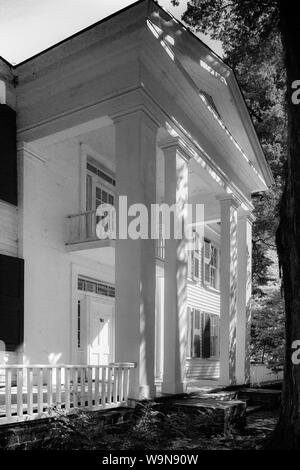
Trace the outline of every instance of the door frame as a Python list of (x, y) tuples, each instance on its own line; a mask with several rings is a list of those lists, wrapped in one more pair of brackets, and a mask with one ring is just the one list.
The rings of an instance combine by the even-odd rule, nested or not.
[(91, 301), (93, 300), (97, 301), (100, 305), (104, 305), (112, 307), (111, 320), (111, 349), (112, 347), (111, 356), (111, 362), (114, 362), (115, 356), (115, 333), (114, 335), (115, 329), (115, 302), (112, 298), (96, 294), (90, 293), (86, 293), (87, 305), (86, 340), (84, 345), (86, 362), (88, 365), (90, 352), (89, 350), (90, 346), (90, 341), (91, 317), (92, 313), (91, 306)]
[[(70, 325), (69, 334), (70, 356), (69, 363), (74, 364), (78, 364), (78, 352), (79, 350), (77, 346), (77, 324), (78, 304), (79, 292), (82, 296), (91, 295), (103, 299), (104, 302), (110, 302), (115, 307), (115, 298), (100, 295), (81, 291), (77, 289), (78, 276), (80, 275), (90, 277), (94, 279), (99, 279), (100, 282), (106, 282), (110, 284), (114, 284), (114, 268), (111, 268), (104, 265), (101, 266), (101, 270), (99, 273), (99, 267), (97, 270), (77, 262), (71, 262), (71, 278), (70, 301)], [(112, 355), (114, 361), (115, 357), (115, 308), (113, 310), (113, 318), (112, 322), (113, 328), (113, 353)], [(87, 350), (84, 359), (83, 365), (87, 363)]]

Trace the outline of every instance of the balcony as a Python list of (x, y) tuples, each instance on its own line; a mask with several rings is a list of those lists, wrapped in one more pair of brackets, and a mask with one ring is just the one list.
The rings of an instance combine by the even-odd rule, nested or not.
[[(115, 247), (115, 240), (107, 238), (105, 239), (100, 238), (98, 233), (97, 226), (98, 220), (97, 222), (96, 210), (93, 210), (67, 216), (69, 232), (68, 240), (66, 244), (68, 251), (75, 251), (87, 249), (106, 247)], [(165, 258), (165, 241), (161, 236), (156, 242), (156, 258), (162, 262)], [(113, 219), (108, 223), (111, 224), (108, 228), (112, 233), (115, 229)]]
[[(88, 249), (94, 248), (109, 247), (114, 246), (115, 243), (114, 240), (108, 238), (104, 239), (100, 238), (97, 234), (97, 221), (96, 210), (91, 210), (76, 214), (70, 215), (67, 217), (69, 233), (68, 240), (66, 244), (68, 251), (75, 251)], [(111, 226), (110, 229), (114, 229)]]

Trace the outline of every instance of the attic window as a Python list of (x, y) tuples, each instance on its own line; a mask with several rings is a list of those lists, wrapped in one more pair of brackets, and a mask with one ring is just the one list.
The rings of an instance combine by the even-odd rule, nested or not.
[(217, 108), (213, 99), (209, 94), (202, 90), (200, 90), (200, 92), (205, 98), (207, 102), (213, 109), (220, 119), (221, 119), (221, 116)]

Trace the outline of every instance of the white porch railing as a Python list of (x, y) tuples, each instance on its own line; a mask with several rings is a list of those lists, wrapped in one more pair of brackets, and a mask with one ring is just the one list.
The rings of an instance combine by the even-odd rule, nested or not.
[[(97, 221), (96, 210), (92, 210), (77, 214), (69, 215), (67, 219), (68, 219), (69, 229), (69, 237), (67, 243), (69, 245), (87, 242), (97, 241), (100, 238), (97, 235)], [(156, 242), (156, 258), (163, 260), (165, 259), (165, 241), (161, 236)], [(107, 228), (112, 233), (114, 233), (115, 229), (113, 218), (111, 218), (108, 223), (111, 225)]]
[[(99, 240), (99, 237), (97, 235), (97, 221), (96, 210), (92, 210), (76, 214), (70, 215), (68, 216), (69, 228), (69, 237), (68, 244), (72, 244), (93, 241)], [(113, 232), (113, 226), (111, 220), (109, 229)]]
[(135, 363), (115, 363), (104, 366), (62, 365), (53, 366), (49, 365), (0, 365), (0, 372), (5, 374), (5, 384), (0, 389), (0, 424), (6, 424), (11, 422), (27, 420), (51, 416), (53, 408), (62, 409), (69, 413), (75, 408), (90, 410), (97, 410), (113, 408), (127, 405), (131, 369), (135, 367)]

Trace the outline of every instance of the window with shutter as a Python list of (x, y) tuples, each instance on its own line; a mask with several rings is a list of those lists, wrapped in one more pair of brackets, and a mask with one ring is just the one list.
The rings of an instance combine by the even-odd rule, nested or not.
[(1, 151), (0, 160), (0, 199), (17, 206), (17, 163), (16, 140), (16, 115), (15, 111), (5, 104), (0, 104), (0, 147)]
[(7, 351), (15, 351), (23, 344), (23, 327), (24, 305), (24, 261), (21, 259), (3, 255), (0, 255), (0, 339), (5, 343)]
[(192, 358), (212, 358), (219, 357), (219, 319), (218, 315), (206, 313), (196, 309), (191, 309), (190, 318), (190, 353)]
[(192, 357), (201, 357), (201, 315), (200, 310), (195, 309), (193, 310), (192, 321), (193, 321), (192, 326)]

